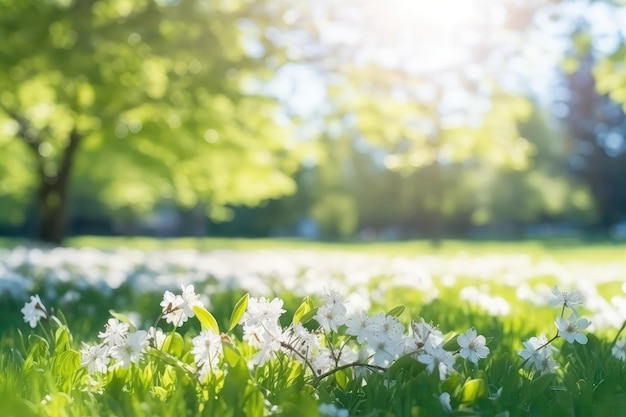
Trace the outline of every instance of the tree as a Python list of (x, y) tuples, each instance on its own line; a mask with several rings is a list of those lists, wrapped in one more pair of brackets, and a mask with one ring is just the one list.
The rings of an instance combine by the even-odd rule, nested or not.
[(22, 203), (3, 216), (18, 222), (27, 200), (35, 193), (38, 224), (37, 238), (43, 242), (60, 243), (64, 236), (64, 221), (70, 188), (78, 184), (91, 190), (109, 208), (131, 207), (135, 211), (146, 211), (165, 198), (187, 208), (203, 203), (212, 218), (227, 218), (226, 204), (254, 204), (266, 198), (294, 192), (294, 182), (289, 176), (298, 167), (298, 151), (287, 129), (275, 123), (276, 105), (261, 85), (285, 59), (285, 52), (264, 35), (268, 27), (277, 32), (282, 26), (282, 3), (239, 0), (0, 0), (0, 175), (0, 195)]

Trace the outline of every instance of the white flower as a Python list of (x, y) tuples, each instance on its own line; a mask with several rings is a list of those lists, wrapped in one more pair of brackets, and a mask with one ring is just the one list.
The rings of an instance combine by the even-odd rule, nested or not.
[(568, 343), (572, 343), (575, 341), (581, 344), (586, 344), (588, 340), (587, 336), (579, 332), (588, 327), (591, 323), (590, 321), (584, 318), (578, 318), (576, 314), (572, 313), (568, 319), (566, 320), (561, 317), (557, 317), (554, 324), (557, 326), (559, 335), (567, 340)]
[(253, 357), (250, 362), (254, 365), (262, 365), (270, 359), (272, 353), (276, 352), (280, 350), (281, 346), (279, 339), (274, 337), (267, 332), (263, 332), (260, 336), (260, 340), (258, 340), (258, 344), (260, 349)]
[(22, 309), (20, 310), (24, 317), (24, 321), (29, 324), (31, 328), (35, 328), (38, 322), (43, 318), (47, 318), (47, 313), (45, 307), (41, 301), (38, 294), (30, 297), (30, 301), (25, 303)]
[(424, 353), (419, 355), (417, 359), (420, 362), (427, 365), (428, 374), (432, 374), (436, 367), (439, 371), (440, 377), (443, 380), (454, 364), (454, 358), (451, 353), (443, 349), (443, 345), (434, 346), (431, 344), (426, 344), (424, 348)]
[(615, 344), (612, 348), (612, 353), (614, 357), (623, 361), (626, 361), (626, 338), (622, 338), (622, 339), (617, 340)]
[(246, 311), (242, 317), (240, 323), (244, 323), (249, 326), (253, 326), (259, 323), (273, 323), (278, 321), (280, 317), (286, 310), (283, 309), (283, 299), (275, 298), (270, 301), (263, 297), (259, 299), (252, 297), (248, 300), (248, 305)]
[(108, 347), (103, 344), (91, 346), (83, 342), (81, 352), (81, 366), (87, 366), (89, 376), (95, 372), (106, 373), (107, 371), (107, 366), (110, 360), (108, 353)]
[(321, 348), (309, 356), (309, 361), (316, 374), (316, 375), (320, 375), (330, 370), (333, 362), (330, 349), (326, 348)]
[(161, 349), (163, 347), (166, 337), (164, 333), (160, 328), (150, 327), (148, 330), (148, 339), (150, 346), (157, 349)]
[(462, 358), (467, 359), (476, 364), (479, 360), (487, 357), (490, 352), (489, 348), (485, 346), (486, 340), (484, 336), (478, 335), (475, 329), (471, 328), (466, 331), (465, 334), (458, 335), (457, 342), (461, 348), (459, 353)]
[(442, 332), (436, 327), (431, 324), (426, 323), (422, 317), (419, 322), (412, 320), (411, 327), (413, 333), (413, 337), (418, 347), (422, 347), (428, 343), (429, 341), (434, 347), (442, 343), (444, 339)]
[(439, 396), (439, 400), (443, 410), (446, 412), (450, 412), (452, 411), (451, 402), (450, 404), (451, 399), (450, 395), (448, 392), (444, 392)]
[(380, 331), (384, 333), (388, 337), (393, 340), (398, 341), (401, 339), (404, 332), (404, 326), (400, 323), (396, 317), (392, 316), (384, 316), (382, 323), (380, 325)]
[(328, 303), (319, 307), (317, 312), (315, 316), (313, 317), (327, 333), (331, 331), (338, 332), (338, 327), (345, 323), (346, 319), (345, 315), (346, 311), (344, 306), (344, 309), (336, 306), (343, 306), (340, 304), (332, 304)]
[(584, 298), (580, 291), (576, 290), (569, 292), (565, 290), (561, 291), (556, 285), (552, 287), (552, 292), (555, 297), (548, 302), (552, 306), (560, 305), (562, 304), (570, 308), (574, 309), (573, 307), (579, 306), (583, 304)]
[(356, 336), (358, 344), (361, 344), (365, 341), (370, 332), (368, 325), (368, 314), (363, 310), (358, 314), (356, 314), (347, 319), (345, 323), (347, 327), (346, 334), (353, 336)]
[(368, 346), (374, 351), (373, 360), (375, 364), (384, 366), (387, 365), (396, 358), (401, 351), (403, 347), (401, 343), (388, 337), (384, 332), (380, 334), (373, 334), (368, 340)]
[(99, 332), (98, 337), (103, 339), (103, 343), (108, 345), (110, 347), (118, 346), (123, 344), (129, 332), (129, 326), (127, 323), (123, 323), (118, 320), (114, 318), (110, 318), (105, 326), (105, 332)]
[(294, 353), (291, 349), (292, 349), (300, 353), (301, 355), (306, 356), (311, 352), (315, 351), (321, 347), (320, 342), (316, 334), (310, 332), (300, 323), (296, 323), (285, 330), (282, 336), (282, 340), (290, 349), (284, 348), (283, 351), (288, 354), (295, 356), (296, 360), (301, 360), (300, 355), (293, 355)]
[(193, 347), (190, 353), (194, 354), (194, 360), (199, 367), (208, 366), (213, 370), (217, 369), (220, 354), (222, 350), (222, 344), (220, 336), (210, 329), (201, 332), (200, 334), (192, 339)]
[(328, 417), (349, 417), (349, 410), (345, 409), (338, 409), (334, 404), (326, 403), (322, 403), (318, 408), (318, 412), (322, 415)]
[(186, 285), (188, 286), (181, 285), (182, 293), (181, 297), (183, 301), (182, 307), (185, 315), (189, 318), (193, 318), (195, 315), (193, 308), (195, 306), (204, 307), (202, 303), (199, 299), (199, 295), (195, 294), (195, 289), (193, 285)]
[(169, 291), (165, 291), (162, 302), (159, 304), (162, 308), (162, 315), (165, 319), (167, 323), (170, 323), (178, 327), (182, 326), (186, 322), (188, 318), (185, 314), (185, 311), (183, 307), (184, 301), (181, 295), (175, 295)]
[(114, 346), (111, 350), (111, 355), (119, 362), (124, 369), (127, 369), (131, 363), (138, 363), (141, 359), (145, 350), (149, 344), (147, 331), (139, 330), (128, 335), (122, 344)]
[(543, 373), (553, 373), (558, 366), (552, 357), (553, 352), (558, 350), (550, 344), (544, 334), (542, 334), (538, 337), (532, 337), (527, 341), (523, 343), (525, 349), (518, 354), (525, 360), (524, 368), (528, 368), (534, 365), (535, 369)]
[(182, 291), (182, 295), (174, 295), (171, 291), (166, 291), (160, 305), (162, 308), (162, 314), (166, 321), (178, 327), (182, 326), (189, 318), (193, 318), (195, 314), (192, 307), (197, 306), (203, 307), (204, 306), (195, 292), (194, 285), (181, 286)]

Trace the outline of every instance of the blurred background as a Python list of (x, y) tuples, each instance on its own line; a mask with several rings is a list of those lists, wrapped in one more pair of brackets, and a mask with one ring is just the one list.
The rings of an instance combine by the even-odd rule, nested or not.
[(391, 240), (399, 239), (580, 237), (626, 239), (626, 116), (626, 1), (467, 0), (0, 0), (0, 235), (30, 238), (55, 245), (74, 235), (229, 236), (295, 236), (313, 239)]

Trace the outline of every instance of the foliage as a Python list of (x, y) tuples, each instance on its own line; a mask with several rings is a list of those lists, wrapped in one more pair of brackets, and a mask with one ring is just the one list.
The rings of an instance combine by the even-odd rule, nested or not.
[(268, 77), (266, 62), (284, 63), (283, 51), (261, 34), (270, 26), (279, 31), (282, 4), (266, 7), (260, 2), (142, 1), (16, 1), (1, 1), (0, 36), (5, 40), (0, 47), (0, 150), (11, 157), (0, 160), (0, 193), (0, 198), (10, 197), (22, 205), (1, 214), (16, 222), (24, 218), (19, 210), (38, 188), (40, 195), (39, 210), (63, 207), (68, 184), (85, 189), (111, 209), (130, 207), (135, 212), (145, 212), (163, 200), (171, 200), (183, 207), (194, 207), (202, 202), (211, 218), (228, 219), (227, 203), (254, 204), (269, 197), (291, 193), (295, 188), (290, 176), (298, 165), (298, 152), (288, 130), (275, 123), (277, 104), (256, 86)]

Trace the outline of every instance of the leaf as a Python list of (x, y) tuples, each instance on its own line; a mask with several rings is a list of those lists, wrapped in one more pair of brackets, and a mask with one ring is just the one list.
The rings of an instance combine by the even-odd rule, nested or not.
[(217, 322), (213, 315), (208, 311), (204, 308), (196, 305), (197, 306), (193, 306), (193, 310), (201, 325), (202, 330), (206, 330), (211, 329), (214, 333), (219, 335), (219, 327)]
[(443, 392), (447, 392), (451, 394), (454, 394), (457, 389), (461, 386), (462, 381), (459, 375), (460, 374), (453, 374), (448, 378), (442, 382), (441, 382), (440, 386), (440, 390)]
[(554, 379), (555, 375), (553, 374), (544, 374), (530, 382), (528, 386), (528, 393), (531, 401), (538, 396), (544, 393), (551, 384)]
[(391, 309), (386, 315), (388, 316), (399, 317), (404, 311), (406, 306), (400, 305)]
[(314, 308), (305, 314), (300, 318), (300, 322), (303, 324), (305, 324), (312, 320), (315, 315), (317, 314), (318, 308), (319, 307), (316, 307)]
[(57, 329), (55, 333), (55, 351), (64, 351), (69, 347), (71, 339), (71, 335), (68, 328), (66, 326), (62, 326)]
[(478, 399), (488, 397), (488, 391), (486, 382), (482, 379), (472, 379), (465, 383), (461, 391), (461, 403), (475, 403)]
[[(292, 324), (295, 324), (299, 322), (309, 313), (315, 309), (314, 303), (309, 296), (305, 296), (303, 301), (294, 314)], [(303, 323), (307, 323), (304, 320)]]
[(391, 379), (396, 379), (399, 375), (404, 374), (411, 377), (415, 377), (426, 369), (426, 366), (409, 355), (406, 355), (401, 357), (397, 360), (389, 367), (387, 371)]
[(121, 322), (128, 324), (131, 333), (137, 331), (136, 327), (133, 323), (126, 315), (119, 313), (115, 312), (114, 310), (110, 309), (109, 312), (112, 316)]
[(335, 373), (335, 378), (339, 387), (343, 389), (346, 387), (348, 381), (348, 377), (345, 371), (344, 370), (340, 370)]
[(242, 358), (242, 356), (238, 349), (232, 344), (227, 342), (223, 342), (222, 345), (224, 357), (225, 362), (231, 366), (235, 366)]
[(239, 322), (246, 311), (249, 299), (249, 293), (246, 293), (236, 304), (231, 315), (229, 329), (228, 327), (228, 332), (232, 331)]
[(184, 348), (184, 342), (183, 338), (180, 334), (176, 332), (171, 332), (173, 333), (168, 334), (163, 344), (163, 351), (167, 352), (176, 357), (181, 358)]
[(457, 340), (458, 334), (455, 332), (451, 332), (450, 335), (451, 335), (447, 342), (444, 344), (443, 349), (447, 351), (454, 352), (460, 349), (460, 347)]

